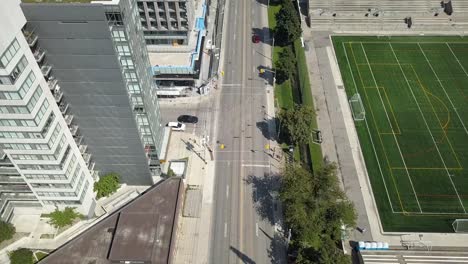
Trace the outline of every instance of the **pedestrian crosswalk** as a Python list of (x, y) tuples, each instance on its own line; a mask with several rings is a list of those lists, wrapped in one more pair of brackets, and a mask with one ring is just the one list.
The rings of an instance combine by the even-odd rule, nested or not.
[(450, 264), (459, 264), (468, 263), (468, 253), (460, 252), (451, 252), (419, 251), (360, 251), (361, 261), (362, 264), (441, 264), (445, 263)]

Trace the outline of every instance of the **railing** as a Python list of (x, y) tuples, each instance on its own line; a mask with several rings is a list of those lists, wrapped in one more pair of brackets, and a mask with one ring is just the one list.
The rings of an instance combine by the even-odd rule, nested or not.
[(71, 125), (74, 118), (74, 116), (72, 115), (65, 115), (64, 117), (65, 121), (69, 127)]
[(77, 135), (78, 130), (79, 126), (77, 125), (71, 125), (70, 127), (70, 131), (73, 136)]
[(50, 90), (54, 90), (55, 89), (58, 82), (58, 80), (52, 77), (50, 77), (48, 81), (48, 83)]
[(61, 111), (62, 115), (65, 115), (69, 107), (69, 104), (67, 103), (62, 102), (61, 104), (60, 102), (59, 108)]
[(46, 63), (43, 63), (45, 64), (41, 66), (41, 70), (44, 76), (47, 77), (49, 75), (52, 68), (52, 66), (51, 66)]
[(38, 37), (35, 33), (31, 31), (25, 30), (24, 32), (23, 30), (23, 35), (24, 35), (30, 47), (33, 47), (36, 43), (38, 39)]
[(63, 91), (62, 93), (59, 89), (55, 89), (53, 92), (54, 97), (57, 103), (59, 103), (63, 97)]
[(39, 62), (43, 59), (45, 55), (45, 51), (39, 48), (33, 53), (33, 54), (37, 62)]
[(86, 145), (78, 145), (81, 155), (82, 154), (86, 153), (87, 149), (88, 146)]

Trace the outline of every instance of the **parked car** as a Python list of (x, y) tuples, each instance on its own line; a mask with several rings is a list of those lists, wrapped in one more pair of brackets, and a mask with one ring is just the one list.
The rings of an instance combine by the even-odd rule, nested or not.
[(194, 124), (198, 122), (198, 117), (190, 115), (182, 115), (178, 117), (177, 121), (183, 123), (190, 123)]
[(255, 43), (259, 43), (261, 39), (260, 40), (260, 36), (259, 36), (255, 34), (255, 35), (252, 36), (252, 42)]
[(185, 125), (185, 124), (178, 122), (169, 122), (167, 125), (167, 126), (172, 128), (172, 130), (177, 131), (185, 131), (186, 126)]

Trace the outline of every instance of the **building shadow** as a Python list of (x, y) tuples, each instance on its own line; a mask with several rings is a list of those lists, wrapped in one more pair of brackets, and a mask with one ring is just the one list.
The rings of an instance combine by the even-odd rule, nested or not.
[(230, 246), (230, 250), (243, 262), (241, 263), (250, 264), (256, 264), (256, 262), (233, 246)]
[(280, 183), (280, 176), (276, 174), (268, 175), (270, 174), (266, 173), (262, 176), (249, 175), (245, 180), (245, 183), (251, 185), (253, 191), (252, 193), (254, 204), (255, 209), (262, 220), (268, 221), (271, 225), (275, 225), (274, 215), (277, 210), (277, 202)]

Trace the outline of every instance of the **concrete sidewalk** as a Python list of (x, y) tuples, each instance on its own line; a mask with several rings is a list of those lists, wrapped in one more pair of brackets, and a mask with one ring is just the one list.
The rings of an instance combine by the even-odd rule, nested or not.
[(214, 161), (212, 161), (208, 149), (202, 146), (200, 138), (194, 135), (182, 132), (173, 132), (171, 136), (170, 147), (167, 156), (168, 163), (164, 164), (163, 171), (167, 171), (169, 161), (173, 160), (186, 159), (188, 160), (185, 177), (184, 181), (187, 189), (197, 189), (201, 190), (202, 200), (187, 201), (191, 198), (187, 195), (183, 206), (192, 205), (190, 206), (200, 208), (200, 212), (197, 212), (195, 217), (183, 217), (184, 209), (180, 212), (176, 238), (174, 263), (208, 263), (209, 250), (208, 246), (210, 237), (212, 202), (212, 194), (214, 178)]

